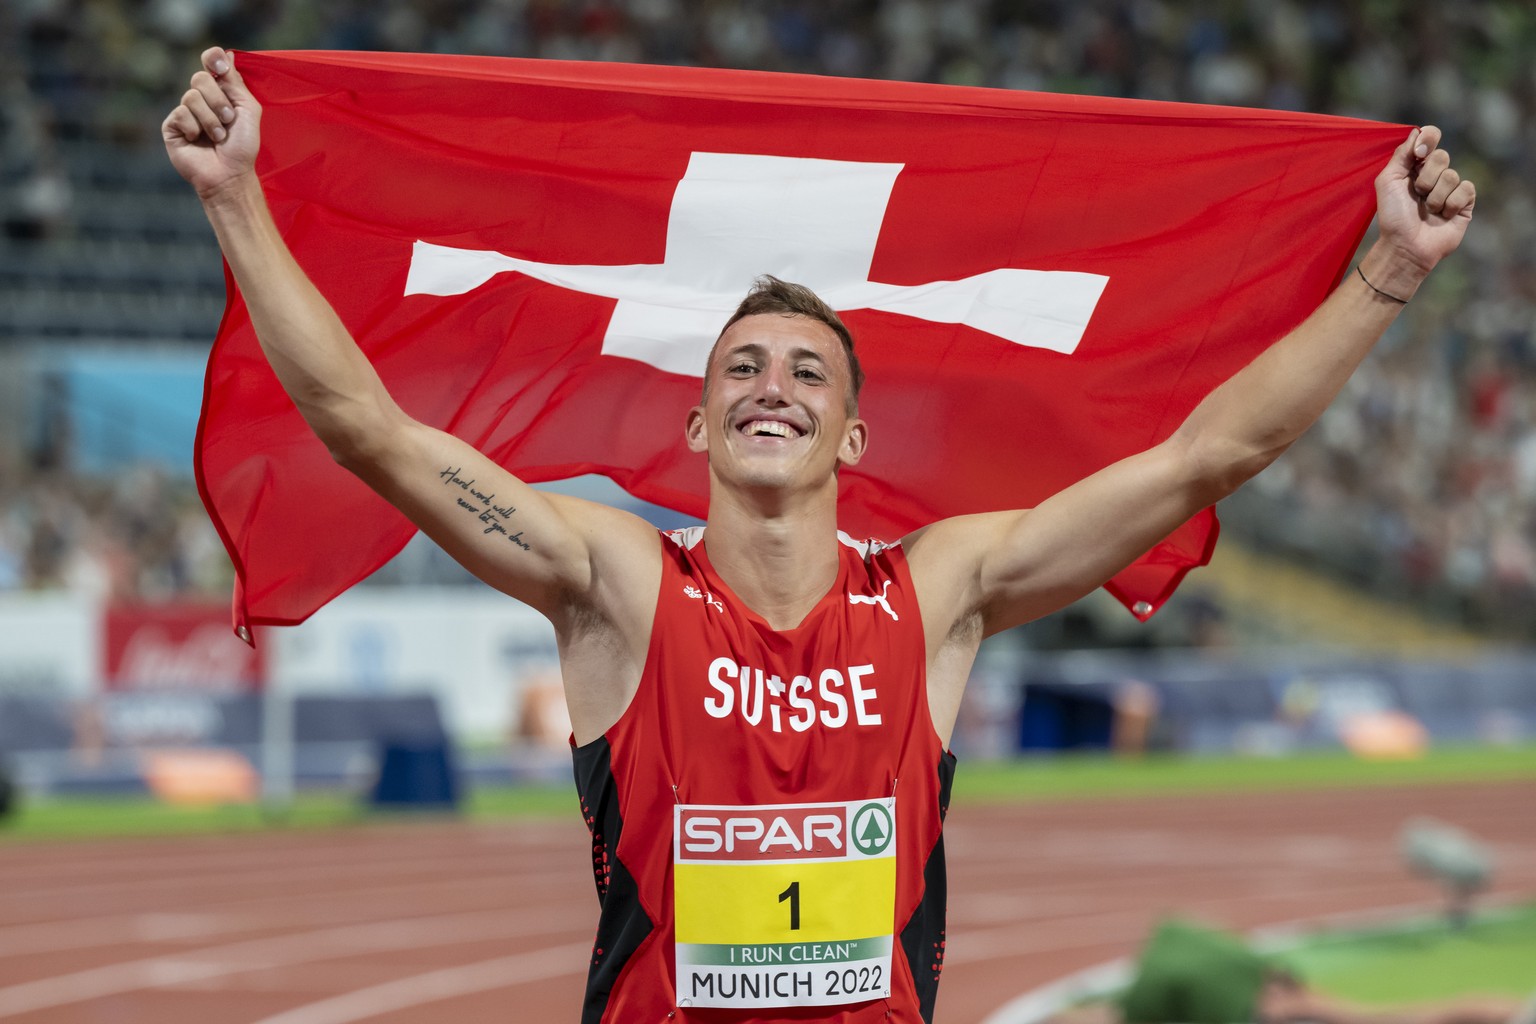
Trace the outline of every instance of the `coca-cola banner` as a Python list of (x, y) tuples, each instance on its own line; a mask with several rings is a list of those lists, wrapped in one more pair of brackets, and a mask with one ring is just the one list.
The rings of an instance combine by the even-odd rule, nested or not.
[(128, 604), (109, 607), (104, 617), (103, 680), (108, 691), (167, 691), (188, 690), (223, 693), (259, 690), (265, 683), (266, 669), (260, 645), (254, 649), (235, 638), (230, 632), (228, 609), (216, 604)]

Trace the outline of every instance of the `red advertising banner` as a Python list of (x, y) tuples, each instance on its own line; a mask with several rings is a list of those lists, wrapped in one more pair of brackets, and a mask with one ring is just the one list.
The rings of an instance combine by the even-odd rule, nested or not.
[(214, 604), (123, 604), (109, 607), (101, 619), (104, 632), (102, 677), (106, 690), (118, 692), (141, 691), (190, 691), (226, 693), (261, 690), (265, 682), (266, 666), (262, 651), (244, 644), (229, 633), (227, 608)]

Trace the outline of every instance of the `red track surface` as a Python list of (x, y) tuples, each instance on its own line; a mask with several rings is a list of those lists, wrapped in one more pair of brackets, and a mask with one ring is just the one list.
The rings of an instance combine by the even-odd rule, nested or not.
[[(509, 825), (432, 824), (361, 828), (329, 834), (27, 845), (0, 849), (0, 1020), (22, 1024), (294, 1024), (575, 1021), (596, 913), (584, 832), (573, 810), (570, 822)], [(1347, 912), (1435, 902), (1433, 887), (1406, 874), (1396, 852), (1396, 833), (1408, 815), (1427, 814), (1462, 825), (1492, 843), (1499, 863), (1497, 891), (1536, 897), (1536, 781), (1515, 783), (995, 807), (959, 806), (947, 826), (951, 873), (948, 957), (937, 1017), (946, 1024), (974, 1024), (1013, 995), (1077, 969), (1132, 952), (1158, 914), (1176, 910), (1239, 929)]]

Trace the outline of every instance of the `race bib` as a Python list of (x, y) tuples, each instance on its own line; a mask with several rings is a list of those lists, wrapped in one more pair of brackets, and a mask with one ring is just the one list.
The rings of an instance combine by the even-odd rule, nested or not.
[(753, 1008), (854, 1003), (890, 996), (895, 904), (895, 801), (894, 797), (850, 802), (743, 806), (678, 805), (675, 810), (674, 891), (678, 1001), (680, 1006)]

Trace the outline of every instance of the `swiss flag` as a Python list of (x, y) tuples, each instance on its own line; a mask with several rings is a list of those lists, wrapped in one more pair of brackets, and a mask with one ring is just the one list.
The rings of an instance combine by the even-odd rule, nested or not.
[[(1341, 277), (1375, 209), (1371, 181), (1407, 127), (1303, 114), (763, 73), (467, 57), (341, 53), (240, 53), (240, 70), (265, 109), (259, 173), (286, 241), (410, 414), (461, 436), (530, 482), (600, 472), (643, 499), (705, 516), (706, 466), (682, 444), (685, 411), (698, 401), (704, 351), (755, 275), (767, 272), (812, 286), (846, 315), (869, 376), (860, 411), (872, 426), (867, 458), (842, 474), (842, 527), (853, 535), (892, 538), (943, 516), (1032, 505), (1090, 472), (1167, 437), (1202, 396), (1304, 317)], [(296, 623), (391, 558), (414, 527), (334, 463), (285, 397), (259, 350), (234, 282), (211, 359), (196, 457), (201, 493), (236, 565), (235, 625)], [(1208, 509), (1112, 581), (1109, 589), (1144, 619), (1212, 549), (1218, 524)]]

